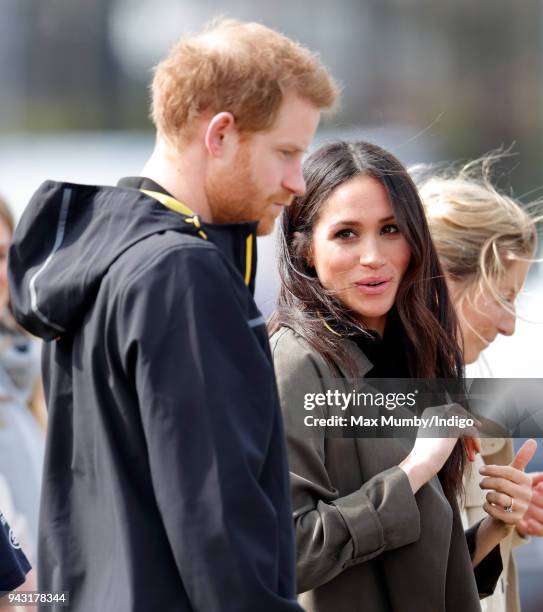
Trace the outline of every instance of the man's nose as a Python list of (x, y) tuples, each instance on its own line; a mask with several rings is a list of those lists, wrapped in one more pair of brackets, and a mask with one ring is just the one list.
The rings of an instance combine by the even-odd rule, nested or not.
[(296, 161), (289, 169), (283, 180), (283, 187), (295, 196), (304, 196), (306, 189), (306, 185), (304, 177), (303, 177), (301, 161)]

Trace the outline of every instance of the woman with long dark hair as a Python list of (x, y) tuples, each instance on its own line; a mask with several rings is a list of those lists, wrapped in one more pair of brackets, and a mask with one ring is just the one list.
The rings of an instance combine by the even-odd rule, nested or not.
[[(391, 154), (369, 143), (336, 143), (322, 147), (303, 165), (307, 191), (284, 211), (279, 233), (279, 265), (282, 282), (276, 311), (271, 320), (272, 347), (288, 442), (296, 530), (298, 590), (303, 607), (313, 611), (480, 611), (479, 598), (492, 591), (501, 569), (498, 543), (512, 524), (521, 520), (531, 493), (525, 482), (513, 512), (502, 502), (501, 484), (492, 493), (490, 515), (464, 535), (455, 499), (460, 492), (466, 456), (473, 460), (479, 444), (475, 438), (458, 441), (458, 435), (430, 438), (419, 435), (414, 442), (402, 438), (344, 437), (353, 433), (334, 411), (333, 398), (353, 399), (364, 378), (444, 380), (445, 390), (458, 390), (462, 380), (462, 355), (457, 342), (457, 323), (417, 191), (403, 166)], [(467, 417), (464, 409), (454, 405), (440, 408), (443, 416)], [(395, 413), (404, 417), (409, 410), (398, 407)], [(362, 415), (380, 414), (372, 407)]]

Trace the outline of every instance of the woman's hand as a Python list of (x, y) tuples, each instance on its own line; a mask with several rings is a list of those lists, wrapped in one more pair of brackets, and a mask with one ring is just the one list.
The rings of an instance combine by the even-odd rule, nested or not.
[(537, 448), (536, 440), (528, 440), (521, 447), (509, 466), (489, 465), (480, 468), (480, 473), (485, 475), (479, 486), (483, 489), (490, 489), (483, 507), (489, 516), (483, 520), (477, 531), (475, 552), (472, 561), (474, 567), (505, 537), (511, 532), (514, 526), (520, 523), (529, 505), (532, 495), (531, 477), (522, 471), (532, 458)]
[(536, 440), (528, 440), (521, 447), (509, 466), (493, 465), (482, 466), (479, 472), (485, 476), (481, 481), (479, 487), (490, 492), (486, 494), (486, 501), (483, 507), (490, 517), (506, 525), (513, 526), (518, 524), (523, 518), (530, 504), (532, 497), (532, 480), (530, 476), (524, 473), (524, 469), (532, 458), (537, 448)]
[[(479, 424), (474, 417), (458, 404), (449, 404), (442, 406), (428, 408), (422, 413), (423, 418), (437, 417), (447, 419), (453, 416), (463, 419), (472, 419), (476, 425), (463, 428), (455, 427), (437, 427), (430, 429), (424, 429), (420, 428), (413, 449), (406, 458), (399, 465), (407, 474), (414, 493), (440, 471), (454, 448), (459, 437), (466, 435), (468, 456), (472, 461), (475, 457), (476, 452), (480, 452), (480, 442), (477, 436), (477, 430), (475, 426)], [(432, 435), (440, 437), (427, 437)]]
[(516, 529), (519, 534), (524, 537), (531, 536), (536, 536), (543, 537), (543, 472), (539, 472), (530, 474), (532, 489), (532, 498), (525, 514), (522, 520), (516, 524)]

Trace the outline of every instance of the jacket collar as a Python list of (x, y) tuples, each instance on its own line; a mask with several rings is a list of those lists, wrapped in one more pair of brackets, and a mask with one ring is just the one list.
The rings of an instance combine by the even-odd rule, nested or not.
[(127, 177), (119, 180), (118, 187), (137, 189), (174, 211), (184, 216), (186, 221), (194, 225), (200, 238), (210, 241), (217, 246), (240, 273), (247, 287), (254, 294), (257, 261), (256, 234), (257, 223), (215, 224), (202, 222), (196, 214), (187, 206), (177, 200), (159, 184), (147, 177)]
[[(363, 378), (373, 369), (373, 365), (366, 355), (357, 344), (356, 342), (348, 338), (344, 338), (343, 345), (344, 348), (355, 362), (358, 372), (358, 377)], [(345, 369), (340, 366), (338, 366), (344, 378), (350, 379), (352, 376)]]

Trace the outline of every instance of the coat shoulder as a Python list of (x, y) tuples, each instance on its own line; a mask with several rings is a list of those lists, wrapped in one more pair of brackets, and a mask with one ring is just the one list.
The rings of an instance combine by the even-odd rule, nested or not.
[(288, 327), (281, 327), (270, 339), (270, 344), (273, 359), (278, 376), (284, 373), (289, 373), (300, 372), (302, 369), (306, 375), (313, 374), (313, 376), (322, 377), (331, 373), (325, 361), (305, 339)]
[[(340, 363), (336, 363), (337, 371), (333, 371), (323, 357), (301, 336), (293, 330), (287, 327), (282, 327), (274, 333), (270, 340), (271, 349), (276, 370), (290, 372), (297, 370), (303, 364), (320, 378), (335, 379), (339, 376), (345, 378), (350, 378)], [(344, 338), (344, 347), (350, 355), (358, 369), (360, 377), (364, 377), (372, 367), (371, 362), (352, 339)]]

